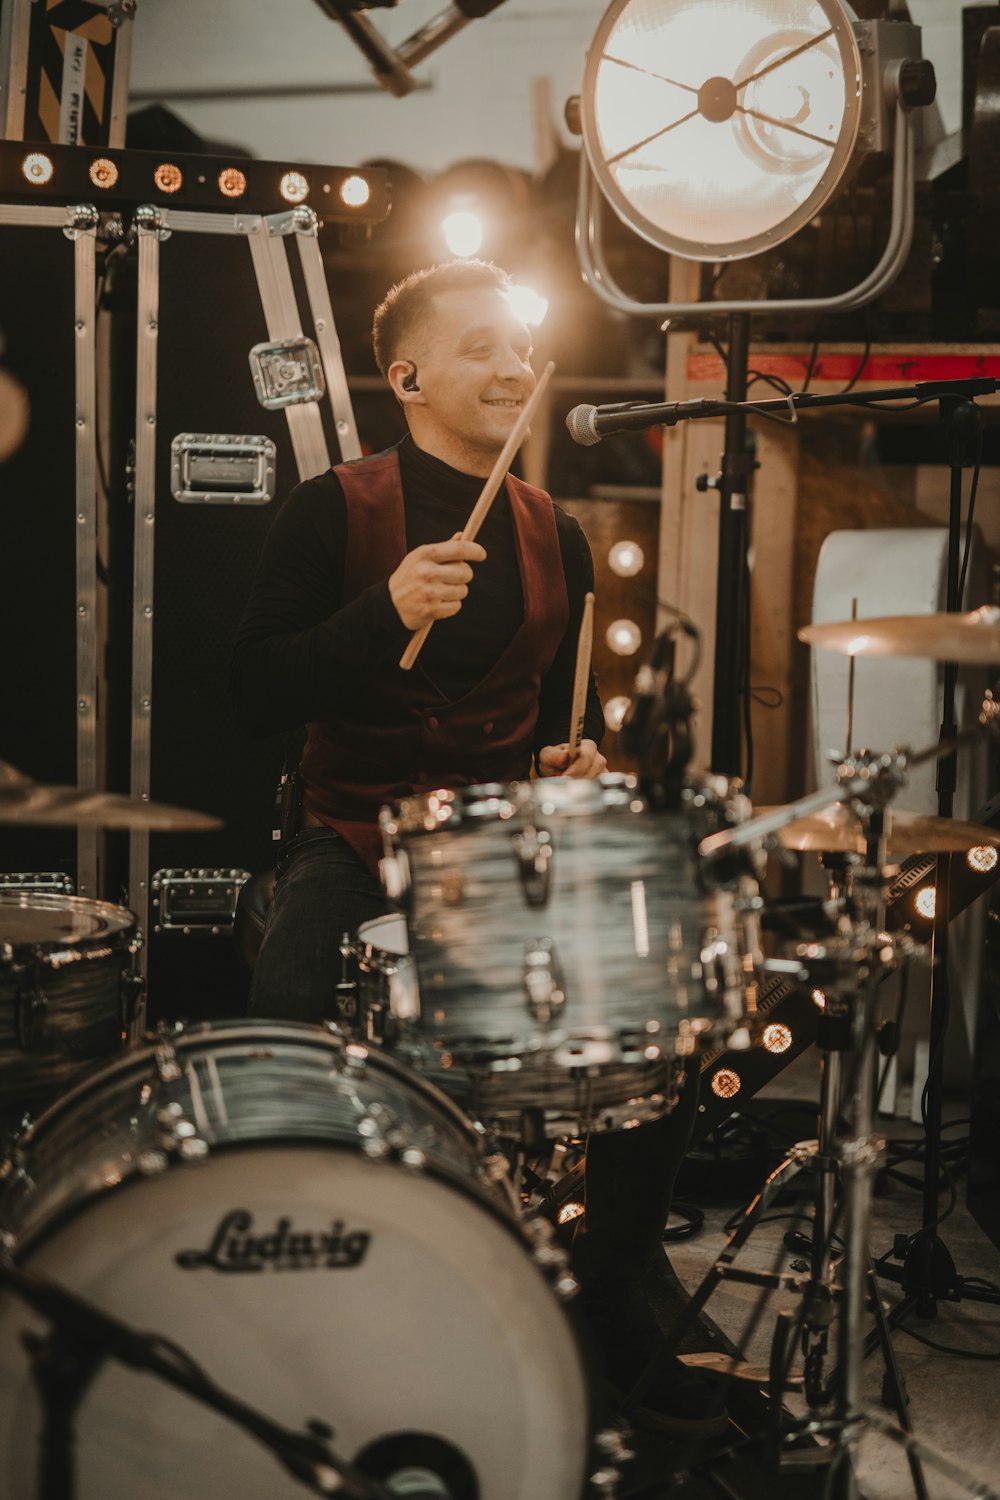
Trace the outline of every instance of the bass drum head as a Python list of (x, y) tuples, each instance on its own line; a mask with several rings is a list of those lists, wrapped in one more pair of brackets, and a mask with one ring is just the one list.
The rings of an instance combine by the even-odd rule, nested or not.
[[(477, 1480), (469, 1500), (578, 1500), (585, 1479), (590, 1419), (586, 1378), (572, 1326), (516, 1234), (500, 1215), (447, 1181), (367, 1158), (352, 1148), (294, 1143), (222, 1148), (197, 1165), (173, 1166), (159, 1177), (137, 1178), (90, 1199), (19, 1256), (25, 1266), (64, 1285), (136, 1329), (154, 1331), (180, 1345), (222, 1389), (294, 1431), (316, 1417), (333, 1428), (333, 1451), (347, 1461), (399, 1434), (435, 1439), (464, 1458)], [(78, 1500), (219, 1500), (296, 1500), (304, 1491), (250, 1435), (170, 1386), (111, 1361), (102, 1366), (81, 1404), (77, 1426)], [(25, 1304), (6, 1294), (0, 1301), (0, 1492), (10, 1500), (35, 1500), (40, 1409), (21, 1332), (46, 1327)]]

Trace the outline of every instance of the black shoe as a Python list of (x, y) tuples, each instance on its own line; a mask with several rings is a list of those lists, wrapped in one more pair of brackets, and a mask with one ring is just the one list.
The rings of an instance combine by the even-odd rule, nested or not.
[[(584, 1287), (581, 1303), (613, 1398), (624, 1402), (630, 1391), (664, 1343), (664, 1336), (642, 1287), (637, 1282)], [(716, 1390), (675, 1356), (660, 1364), (650, 1385), (635, 1408), (625, 1413), (636, 1427), (679, 1437), (709, 1437), (725, 1433), (729, 1421)]]

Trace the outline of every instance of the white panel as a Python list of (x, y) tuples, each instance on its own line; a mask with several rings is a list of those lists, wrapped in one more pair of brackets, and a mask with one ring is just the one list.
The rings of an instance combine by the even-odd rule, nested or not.
[[(857, 598), (857, 618), (930, 613), (944, 609), (944, 573), (947, 554), (947, 533), (943, 528), (839, 531), (827, 537), (820, 554), (813, 597), (813, 622), (820, 623), (851, 619), (852, 601)], [(917, 749), (937, 739), (940, 715), (940, 665), (914, 658), (855, 658), (853, 748), (890, 749), (898, 743)], [(850, 658), (819, 648), (812, 653), (813, 772), (818, 786), (833, 779), (833, 771), (825, 752), (845, 752)], [(924, 812), (936, 811), (935, 768), (931, 764), (914, 771), (898, 805)], [(957, 711), (962, 718), (963, 687), (975, 694), (989, 683), (989, 674), (981, 670), (962, 673)], [(986, 601), (986, 592), (973, 567), (965, 597), (969, 608)], [(956, 815), (963, 815), (961, 795), (956, 801)]]

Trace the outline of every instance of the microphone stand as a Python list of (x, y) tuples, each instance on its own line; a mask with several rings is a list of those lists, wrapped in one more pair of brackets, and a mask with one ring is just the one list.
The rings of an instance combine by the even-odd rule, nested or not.
[(215, 1385), (183, 1351), (165, 1339), (138, 1332), (60, 1286), (0, 1256), (0, 1281), (48, 1319), (52, 1329), (46, 1337), (30, 1334), (25, 1336), (43, 1412), (38, 1471), (38, 1500), (75, 1500), (75, 1420), (85, 1394), (104, 1361), (109, 1358), (151, 1373), (240, 1426), (271, 1451), (288, 1473), (316, 1495), (336, 1494), (346, 1500), (389, 1500), (389, 1492), (335, 1456), (326, 1439), (324, 1425), (313, 1421), (303, 1433), (287, 1429)]
[[(798, 411), (835, 406), (867, 407), (900, 400), (917, 405), (936, 399), (953, 411), (975, 407), (971, 398), (1000, 390), (1000, 380), (990, 377), (945, 380), (824, 395), (807, 391), (755, 402), (746, 401), (749, 336), (749, 313), (732, 314), (729, 326), (730, 349), (726, 399), (697, 399), (673, 403), (629, 403), (591, 408), (593, 437), (582, 440), (590, 442), (617, 432), (637, 431), (656, 426), (674, 427), (681, 421), (725, 417), (725, 438), (721, 472), (698, 487), (720, 489), (720, 513), (713, 704), (712, 769), (722, 775), (739, 776), (742, 769), (742, 737), (740, 731), (740, 674), (746, 648), (743, 629), (747, 596), (748, 540), (747, 482), (756, 465), (746, 448), (746, 417), (786, 413), (785, 421), (796, 422)], [(961, 464), (952, 463), (952, 528), (956, 539), (953, 557), (949, 555), (949, 588), (957, 588), (957, 509), (961, 495)]]
[(713, 770), (728, 777), (739, 777), (742, 769), (742, 738), (740, 730), (741, 671), (749, 645), (746, 634), (749, 588), (748, 565), (749, 539), (749, 480), (757, 464), (747, 449), (747, 377), (751, 318), (745, 313), (734, 313), (729, 319), (729, 348), (723, 457), (721, 471), (716, 482), (720, 499), (711, 765)]

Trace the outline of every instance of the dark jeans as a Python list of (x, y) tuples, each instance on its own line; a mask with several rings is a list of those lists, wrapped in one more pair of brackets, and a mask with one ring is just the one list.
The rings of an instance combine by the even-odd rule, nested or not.
[(335, 1015), (335, 987), (342, 975), (341, 940), (345, 931), (353, 936), (360, 924), (390, 910), (380, 883), (341, 836), (328, 828), (302, 830), (285, 845), (278, 862), (275, 890), (252, 979), (248, 1013), (261, 1018), (318, 1022)]
[[(380, 884), (346, 842), (331, 829), (304, 829), (285, 846), (279, 861), (275, 890), (250, 992), (249, 1013), (262, 1018), (318, 1022), (334, 1014), (335, 987), (341, 976), (341, 936), (389, 909)], [(591, 1284), (639, 1280), (657, 1258), (675, 1180), (688, 1143), (697, 1105), (697, 1062), (673, 1114), (633, 1130), (596, 1134), (589, 1139), (586, 1163), (586, 1215), (573, 1246), (574, 1268), (583, 1282)]]

